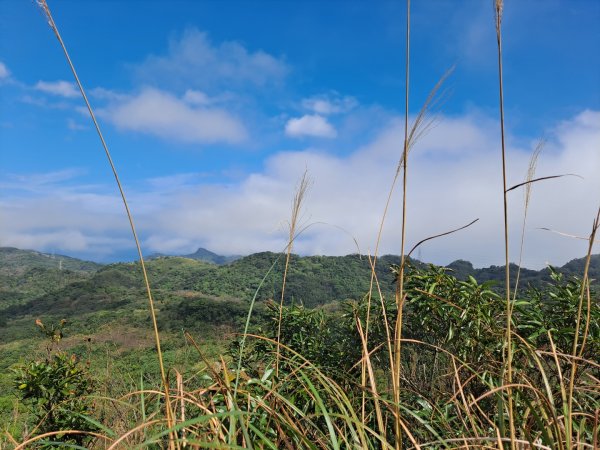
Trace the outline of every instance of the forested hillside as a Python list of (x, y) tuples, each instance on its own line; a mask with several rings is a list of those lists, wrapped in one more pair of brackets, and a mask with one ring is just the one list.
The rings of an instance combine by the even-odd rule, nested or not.
[[(4, 320), (31, 315), (75, 316), (124, 308), (146, 307), (139, 263), (117, 263), (104, 266), (63, 256), (53, 256), (36, 252), (3, 248), (0, 252), (0, 308)], [(284, 259), (276, 253), (264, 252), (241, 258), (227, 265), (218, 265), (195, 259), (180, 257), (160, 257), (147, 262), (151, 285), (159, 302), (168, 310), (174, 301), (189, 301), (202, 298), (248, 302), (262, 283), (257, 299), (280, 299)], [(303, 257), (292, 255), (285, 289), (285, 302), (314, 307), (333, 302), (361, 298), (369, 291), (371, 270), (368, 257), (359, 255), (335, 256), (313, 256)], [(472, 276), (480, 282), (497, 281), (496, 287), (500, 290), (504, 272), (503, 266), (476, 269), (467, 261), (458, 260), (447, 266), (459, 280)], [(384, 295), (392, 294), (394, 277), (391, 267), (399, 262), (399, 257), (386, 255), (378, 259), (376, 267), (377, 280)], [(541, 286), (550, 280), (550, 269), (546, 268), (540, 271), (521, 269), (520, 287)], [(584, 259), (576, 259), (556, 270), (568, 276), (577, 276), (583, 273)], [(600, 255), (593, 255), (589, 274), (595, 283), (600, 278)], [(516, 280), (517, 266), (511, 265), (511, 279)]]
[[(88, 359), (93, 368), (110, 378), (116, 369), (128, 378), (133, 373), (157, 373), (148, 307), (139, 262), (100, 265), (63, 256), (55, 256), (29, 251), (2, 248), (0, 253), (0, 351), (3, 356), (0, 362), (0, 390), (8, 394), (0, 396), (0, 418), (10, 416), (14, 403), (14, 394), (10, 394), (13, 377), (9, 369), (35, 354), (44, 355), (44, 340), (35, 324), (38, 318), (53, 328), (65, 318), (67, 324), (62, 346)], [(267, 300), (280, 301), (285, 256), (263, 251), (224, 265), (185, 257), (157, 257), (146, 262), (156, 304), (158, 323), (167, 361), (174, 366), (185, 361), (189, 352), (181, 344), (183, 330), (198, 338), (206, 355), (220, 356), (243, 328), (252, 298), (257, 294), (250, 330), (269, 329), (272, 316)], [(303, 257), (291, 255), (285, 292), (285, 303), (328, 310), (329, 328), (346, 308), (345, 301), (359, 301), (370, 291), (371, 271), (368, 257), (356, 255)], [(502, 287), (503, 267), (476, 269), (467, 261), (456, 261), (447, 267), (459, 280), (473, 276), (480, 282), (493, 280), (497, 289)], [(377, 281), (384, 296), (392, 300), (395, 287), (393, 266), (400, 262), (397, 256), (383, 256), (377, 260)], [(542, 286), (550, 280), (550, 270), (535, 271), (522, 269), (521, 286)], [(584, 259), (572, 261), (559, 269), (567, 275), (582, 275)], [(594, 255), (589, 273), (596, 281), (600, 274), (600, 255)], [(410, 261), (413, 266), (426, 266), (418, 261)], [(323, 326), (321, 318), (313, 326)], [(301, 321), (313, 320), (306, 314)], [(516, 275), (516, 265), (511, 271)]]
[[(31, 251), (2, 248), (0, 252), (0, 321), (4, 327), (0, 330), (0, 339), (5, 343), (24, 337), (31, 331), (22, 325), (39, 317), (68, 318), (79, 333), (92, 334), (106, 324), (116, 320), (132, 326), (146, 326), (148, 318), (146, 298), (139, 263), (117, 263), (104, 266), (63, 256), (54, 256)], [(284, 259), (279, 253), (263, 252), (241, 258), (227, 265), (220, 265), (184, 257), (160, 257), (147, 262), (150, 281), (159, 310), (159, 326), (164, 330), (198, 329), (216, 325), (227, 325), (235, 328), (246, 315), (249, 302), (257, 291), (258, 304), (269, 299), (280, 301)], [(292, 254), (286, 284), (284, 303), (299, 304), (311, 308), (347, 300), (359, 300), (370, 290), (371, 272), (368, 257), (358, 255), (301, 257)], [(493, 280), (496, 289), (502, 289), (503, 266), (475, 269), (468, 261), (456, 261), (447, 266), (459, 280), (472, 276), (480, 282)], [(384, 296), (390, 297), (394, 290), (394, 274), (390, 268), (400, 260), (397, 256), (383, 256), (377, 260), (376, 270), (379, 287)], [(520, 287), (525, 290), (530, 285), (540, 287), (550, 281), (550, 268), (539, 271), (521, 269)], [(569, 276), (583, 273), (583, 258), (570, 262), (557, 270)], [(600, 277), (600, 255), (594, 255), (589, 273), (595, 284)], [(511, 266), (512, 281), (516, 279), (517, 266)]]

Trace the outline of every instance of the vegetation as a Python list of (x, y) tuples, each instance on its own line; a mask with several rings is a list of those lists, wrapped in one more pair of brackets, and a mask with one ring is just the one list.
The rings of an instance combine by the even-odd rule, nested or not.
[[(61, 446), (71, 448), (307, 448), (311, 449), (382, 448), (531, 448), (567, 450), (599, 447), (600, 428), (600, 302), (592, 279), (599, 272), (599, 257), (591, 254), (600, 222), (600, 209), (590, 231), (588, 256), (567, 265), (577, 276), (550, 268), (538, 273), (507, 264), (483, 272), (462, 260), (446, 268), (422, 265), (403, 255), (399, 257), (297, 257), (290, 252), (299, 231), (296, 224), (306, 186), (304, 177), (294, 201), (286, 254), (258, 253), (223, 266), (187, 258), (157, 258), (145, 264), (125, 197), (104, 138), (102, 142), (117, 181), (140, 255), (140, 262), (97, 267), (68, 260), (69, 267), (37, 263), (40, 257), (10, 249), (0, 253), (12, 263), (0, 273), (7, 281), (0, 300), (5, 326), (1, 329), (3, 364), (16, 362), (10, 381), (2, 369), (1, 388), (14, 383), (14, 400), (2, 397), (2, 443), (20, 448)], [(409, 150), (428, 125), (427, 113), (439, 83), (410, 128), (408, 122), (410, 5), (407, 1), (406, 115), (404, 148), (391, 189), (402, 174), (403, 196), (403, 251)], [(505, 174), (501, 25), (503, 2), (496, 0), (502, 150), (502, 169)], [(81, 85), (45, 1), (40, 2), (82, 91)], [(51, 343), (44, 351), (31, 335), (34, 322)], [(505, 244), (508, 249), (507, 194), (511, 189), (504, 182)], [(64, 336), (65, 317), (74, 322), (70, 336)], [(535, 183), (532, 169), (524, 185)], [(100, 137), (101, 131), (84, 96)]]
[(73, 442), (80, 445), (90, 440), (90, 436), (87, 432), (95, 431), (97, 427), (89, 418), (93, 412), (93, 404), (88, 396), (93, 390), (93, 385), (89, 374), (85, 367), (80, 364), (76, 355), (69, 355), (59, 349), (53, 349), (54, 345), (58, 345), (61, 341), (66, 320), (62, 320), (59, 324), (46, 327), (39, 319), (36, 323), (42, 332), (50, 341), (46, 358), (34, 361), (15, 370), (15, 385), (18, 390), (23, 401), (29, 405), (35, 426), (33, 432), (39, 434), (61, 430), (76, 430), (82, 433), (73, 433), (67, 432), (56, 436), (56, 441), (65, 442)]
[[(250, 256), (223, 267), (182, 258), (162, 258), (149, 262), (148, 269), (159, 307), (158, 316), (167, 363), (187, 379), (186, 392), (211, 392), (216, 414), (232, 413), (222, 396), (240, 374), (238, 392), (254, 403), (254, 409), (245, 410), (256, 429), (277, 442), (277, 426), (262, 408), (281, 408), (280, 404), (255, 403), (278, 385), (277, 402), (290, 401), (295, 407), (286, 414), (312, 429), (287, 430), (293, 443), (292, 433), (325, 440), (327, 423), (301, 417), (315, 413), (314, 393), (299, 394), (308, 381), (326, 383), (321, 387), (334, 396), (323, 406), (360, 412), (359, 417), (341, 417), (341, 421), (358, 419), (392, 445), (394, 416), (389, 375), (390, 352), (388, 334), (394, 329), (397, 309), (393, 297), (394, 278), (397, 274), (398, 257), (381, 257), (381, 283), (387, 299), (368, 308), (368, 270), (365, 257), (291, 257), (287, 285), (286, 306), (280, 310), (278, 303), (268, 299), (279, 299), (283, 260), (271, 252)], [(46, 400), (50, 408), (77, 413), (42, 421), (49, 411), (35, 399), (35, 386), (56, 383), (56, 393), (70, 380), (62, 374), (72, 370), (75, 376), (88, 381), (86, 373), (98, 374), (94, 384), (84, 381), (74, 399), (85, 399), (92, 385), (95, 393), (114, 398), (140, 390), (140, 373), (146, 386), (160, 385), (137, 264), (117, 264), (104, 267), (83, 279), (75, 272), (63, 271), (63, 280), (45, 293), (29, 287), (30, 271), (25, 268), (12, 278), (11, 286), (22, 286), (24, 302), (3, 304), (8, 320), (2, 333), (5, 395), (1, 402), (4, 427), (17, 437), (36, 429), (36, 433), (67, 428), (67, 421), (81, 430), (94, 423), (80, 418), (83, 414), (113, 431), (130, 429), (143, 417), (139, 394), (129, 397), (118, 418), (108, 413), (102, 399), (93, 411), (66, 398), (53, 397)], [(501, 387), (504, 309), (498, 284), (490, 280), (503, 268), (476, 269), (483, 282), (467, 275), (461, 268), (474, 270), (468, 262), (454, 263), (448, 269), (416, 263), (407, 270), (402, 363), (402, 405), (411, 413), (404, 419), (415, 441), (424, 442), (445, 438), (483, 435), (490, 422), (500, 428), (507, 418), (496, 413), (503, 396), (484, 395)], [(523, 271), (522, 280), (538, 280), (515, 301), (515, 376), (530, 383), (534, 396), (525, 388), (517, 393), (516, 423), (523, 423), (530, 436), (538, 436), (547, 425), (544, 402), (553, 401), (556, 408), (563, 408), (563, 391), (570, 372), (569, 347), (573, 341), (582, 280), (569, 274), (569, 268), (581, 266), (579, 259), (558, 270)], [(593, 417), (600, 400), (593, 384), (600, 374), (595, 355), (600, 354), (600, 305), (594, 301), (579, 327), (579, 342), (585, 340), (575, 382), (575, 403), (586, 420), (578, 425), (589, 443), (593, 437)], [(35, 336), (35, 317), (58, 324), (62, 314), (72, 322), (60, 343), (72, 353), (49, 354), (43, 339)], [(372, 391), (365, 395), (360, 379), (363, 344), (360, 332), (369, 322), (370, 367), (376, 380), (384, 432), (378, 428)], [(261, 289), (252, 316), (248, 346), (240, 355), (240, 338), (249, 308), (247, 291), (258, 288), (260, 273), (267, 273), (274, 261), (277, 266)], [(13, 383), (26, 384), (32, 393), (24, 404), (14, 403), (26, 390), (10, 390)], [(281, 349), (280, 374), (274, 374), (279, 326)], [(103, 440), (77, 434), (91, 446)], [(200, 355), (194, 348), (190, 336), (201, 340)], [(309, 302), (303, 302), (303, 286), (310, 286)], [(16, 407), (26, 421), (12, 422)], [(190, 426), (188, 433), (206, 433), (206, 428)], [(200, 285), (215, 289), (212, 296), (197, 289)], [(34, 359), (22, 357), (25, 348), (33, 349)], [(160, 409), (158, 400), (148, 393), (152, 407)], [(90, 372), (78, 363), (82, 358), (90, 362)], [(115, 372), (127, 382), (114, 385)], [(181, 329), (190, 333), (183, 348)], [(51, 337), (61, 327), (46, 326)], [(20, 375), (5, 375), (9, 365)], [(257, 431), (248, 431), (250, 439), (257, 440)], [(546, 437), (550, 443), (561, 429)], [(242, 356), (241, 373), (235, 362)], [(470, 418), (466, 424), (459, 421), (463, 415)], [(463, 399), (455, 397), (459, 385)], [(186, 416), (194, 417), (191, 404)], [(218, 281), (224, 291), (215, 290)]]

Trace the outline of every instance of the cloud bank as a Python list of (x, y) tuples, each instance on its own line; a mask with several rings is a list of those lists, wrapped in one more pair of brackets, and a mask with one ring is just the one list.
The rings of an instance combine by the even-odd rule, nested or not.
[[(247, 253), (265, 250), (281, 250), (285, 244), (284, 221), (288, 218), (294, 187), (306, 167), (313, 181), (307, 197), (302, 219), (305, 224), (316, 222), (298, 240), (295, 251), (305, 254), (345, 254), (357, 251), (353, 238), (359, 243), (361, 253), (372, 252), (388, 192), (397, 166), (403, 134), (401, 120), (397, 118), (388, 122), (370, 143), (345, 156), (331, 155), (325, 148), (275, 154), (266, 161), (263, 170), (249, 175), (238, 183), (206, 184), (193, 174), (175, 174), (163, 179), (155, 179), (129, 190), (130, 201), (146, 252), (188, 253), (200, 245), (222, 254)], [(409, 159), (407, 236), (409, 247), (423, 238), (461, 226), (476, 218), (481, 219), (475, 225), (458, 233), (425, 243), (419, 256), (426, 261), (445, 264), (460, 258), (472, 260), (476, 265), (503, 264), (501, 172), (497, 125), (492, 119), (477, 115), (444, 117), (415, 147)], [(560, 264), (585, 254), (587, 243), (537, 229), (545, 227), (581, 236), (588, 235), (592, 219), (600, 203), (600, 111), (586, 111), (548, 130), (548, 140), (538, 163), (537, 176), (574, 173), (584, 178), (568, 177), (534, 184), (526, 231), (524, 263), (525, 267), (540, 268), (546, 263)], [(31, 195), (31, 176), (13, 180), (0, 203), (2, 245), (94, 253), (130, 247), (127, 224), (117, 197), (109, 190), (72, 185), (79, 175), (74, 172), (66, 188), (68, 172), (41, 177), (44, 186)], [(379, 253), (400, 253), (400, 192), (395, 192), (385, 225)], [(509, 186), (523, 181), (535, 141), (524, 148), (509, 145), (508, 158)], [(523, 209), (522, 191), (514, 190), (509, 196), (511, 247), (511, 260), (517, 260)]]

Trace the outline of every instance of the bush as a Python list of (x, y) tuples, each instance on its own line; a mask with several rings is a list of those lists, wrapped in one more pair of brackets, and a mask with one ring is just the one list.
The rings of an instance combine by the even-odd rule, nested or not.
[[(94, 383), (89, 375), (86, 367), (81, 364), (75, 355), (70, 355), (60, 350), (53, 350), (53, 344), (58, 343), (62, 337), (62, 331), (67, 321), (61, 321), (58, 326), (45, 327), (38, 319), (35, 323), (40, 327), (41, 331), (51, 339), (47, 357), (41, 360), (36, 360), (14, 370), (15, 375), (14, 384), (23, 400), (30, 408), (36, 424), (34, 431), (35, 435), (49, 432), (65, 430), (94, 431), (96, 427), (93, 422), (85, 418), (93, 411), (93, 403), (88, 396), (92, 392)], [(90, 435), (67, 433), (50, 439), (54, 441), (69, 442), (83, 445), (88, 439)]]

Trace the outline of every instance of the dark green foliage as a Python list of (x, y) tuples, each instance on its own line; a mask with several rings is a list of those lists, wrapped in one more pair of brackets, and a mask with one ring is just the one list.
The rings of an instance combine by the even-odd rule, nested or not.
[[(163, 310), (163, 318), (170, 328), (175, 329), (197, 330), (209, 326), (218, 326), (225, 325), (237, 330), (241, 330), (248, 314), (248, 303), (235, 299), (217, 299), (205, 297), (197, 297), (173, 301), (168, 303)], [(264, 319), (264, 306), (260, 303), (255, 310), (253, 316), (255, 321), (262, 322)]]
[(478, 364), (484, 361), (496, 361), (500, 359), (504, 324), (501, 320), (504, 313), (504, 305), (500, 296), (492, 290), (490, 282), (479, 283), (471, 276), (465, 281), (460, 281), (451, 274), (448, 269), (431, 266), (425, 271), (410, 271), (404, 286), (409, 294), (406, 303), (407, 314), (406, 319), (408, 336), (434, 346), (441, 347), (469, 364)]
[[(54, 431), (67, 430), (94, 431), (96, 427), (80, 415), (89, 415), (94, 405), (87, 397), (92, 391), (93, 385), (86, 370), (82, 366), (74, 355), (70, 356), (63, 352), (58, 352), (45, 360), (32, 362), (25, 366), (15, 370), (15, 385), (25, 403), (29, 404), (38, 426), (36, 434)], [(67, 442), (74, 442), (81, 445), (88, 439), (85, 435), (77, 434), (66, 434), (52, 439)]]
[[(502, 384), (506, 316), (504, 300), (491, 290), (488, 283), (479, 284), (472, 276), (465, 281), (458, 280), (445, 269), (432, 266), (425, 270), (409, 270), (406, 283), (405, 337), (418, 340), (422, 343), (407, 343), (404, 348), (404, 382), (411, 388), (404, 395), (404, 399), (413, 411), (419, 411), (425, 404), (430, 418), (434, 411), (451, 416), (436, 419), (449, 427), (442, 432), (444, 436), (461, 436), (469, 431), (460, 427), (456, 409), (457, 383), (461, 383), (462, 394), (473, 399)], [(551, 281), (538, 289), (522, 292), (513, 303), (513, 365), (516, 379), (546, 389), (540, 368), (532, 360), (534, 350), (549, 382), (553, 400), (558, 407), (562, 408), (561, 379), (566, 380), (571, 376), (571, 361), (567, 358), (560, 358), (558, 367), (552, 355), (548, 334), (550, 333), (559, 353), (570, 354), (573, 346), (578, 307), (581, 296), (581, 279), (564, 277), (551, 271)], [(599, 352), (600, 307), (597, 296), (592, 289), (589, 319), (584, 318), (579, 331), (579, 343), (587, 333), (587, 341), (580, 362), (575, 385), (584, 386), (599, 376), (598, 370), (593, 363)], [(538, 414), (544, 407), (531, 389), (514, 389), (516, 421), (531, 427), (532, 435), (545, 430), (533, 423), (531, 414)], [(493, 418), (499, 425), (506, 419), (497, 403), (506, 400), (502, 394), (487, 397), (478, 404), (481, 417)], [(582, 411), (592, 414), (600, 403), (600, 396), (585, 389), (575, 392), (575, 402)]]
[(87, 272), (78, 272), (67, 270), (60, 270), (56, 268), (30, 267), (32, 268), (25, 268), (18, 274), (12, 274), (0, 273), (0, 311), (13, 306), (22, 304), (31, 300), (67, 287), (71, 284), (89, 279), (92, 274)]
[[(541, 288), (549, 283), (553, 280), (552, 272), (557, 271), (568, 277), (577, 276), (582, 276), (585, 263), (585, 258), (579, 258), (571, 261), (559, 268), (548, 267), (538, 271), (521, 268), (520, 277), (520, 282), (521, 290), (527, 289), (528, 287)], [(457, 260), (448, 265), (447, 268), (452, 269), (454, 276), (460, 280), (467, 280), (469, 276), (474, 277), (478, 282), (493, 281), (497, 282), (497, 289), (501, 290), (503, 286), (505, 274), (505, 270), (504, 266), (491, 266), (487, 268), (482, 268), (476, 269), (470, 262), (462, 260)], [(592, 255), (589, 272), (589, 277), (592, 284), (597, 286), (600, 281), (600, 255)], [(510, 264), (510, 268), (511, 286), (514, 288), (518, 267), (516, 264)]]
[[(532, 293), (534, 299), (541, 304), (541, 313), (539, 319), (542, 325), (538, 329), (551, 331), (556, 346), (564, 352), (570, 352), (574, 341), (578, 306), (582, 295), (581, 286), (581, 279), (577, 277), (566, 277), (551, 268), (552, 277), (554, 281), (546, 290), (536, 291)], [(582, 313), (582, 320), (579, 330), (578, 341), (580, 345), (586, 339), (586, 345), (583, 351), (578, 353), (585, 359), (597, 358), (600, 353), (600, 299), (595, 291), (591, 291), (588, 320), (588, 310), (587, 299), (584, 293)], [(533, 343), (539, 347), (547, 346), (548, 342), (545, 333), (539, 333)]]
[[(471, 425), (460, 418), (466, 414), (457, 396), (457, 383), (461, 384), (462, 395), (471, 401), (502, 385), (505, 330), (505, 307), (502, 297), (491, 289), (491, 282), (479, 284), (473, 277), (460, 281), (448, 269), (431, 266), (407, 269), (402, 362), (402, 405), (412, 412), (405, 417), (414, 435), (421, 441), (434, 440), (433, 430), (445, 437), (469, 436)], [(357, 302), (348, 302), (336, 310), (311, 309), (298, 305), (285, 306), (281, 313), (281, 345), (280, 374), (273, 381), (283, 380), (281, 393), (293, 399), (295, 405), (307, 411), (314, 407), (313, 398), (288, 378), (305, 359), (338, 383), (353, 401), (357, 410), (361, 407), (362, 389), (359, 385), (360, 376), (361, 340), (357, 325), (359, 320), (364, 332), (367, 315), (367, 303), (365, 299)], [(553, 400), (558, 408), (562, 408), (560, 373), (565, 380), (570, 376), (571, 362), (562, 358), (558, 368), (551, 353), (538, 353), (549, 349), (548, 332), (552, 335), (559, 352), (570, 353), (574, 337), (576, 319), (582, 281), (553, 273), (552, 282), (537, 290), (526, 291), (514, 301), (513, 365), (516, 378), (545, 390), (541, 372), (532, 360), (532, 349), (538, 350), (537, 355), (548, 379)], [(393, 300), (385, 300), (385, 316), (379, 298), (373, 298), (369, 313), (369, 340), (370, 362), (376, 374), (379, 392), (384, 398), (390, 395), (388, 332), (393, 334), (397, 309)], [(597, 297), (592, 291), (589, 318), (584, 320), (580, 328), (580, 344), (587, 328), (586, 344), (577, 374), (576, 386), (590, 386), (575, 392), (575, 403), (581, 411), (593, 415), (600, 404), (600, 395), (594, 394), (589, 381), (598, 378), (598, 369), (593, 363), (598, 354), (600, 312)], [(279, 304), (269, 303), (270, 318), (262, 330), (266, 339), (253, 340), (243, 356), (244, 371), (254, 378), (275, 365)], [(545, 431), (544, 422), (536, 423), (533, 417), (547, 407), (531, 389), (514, 389), (516, 419), (534, 436)], [(501, 404), (507, 399), (501, 390), (477, 402), (479, 407), (468, 412), (478, 424), (493, 420), (500, 428), (507, 418)], [(375, 427), (372, 402), (367, 400), (369, 426)], [(232, 352), (236, 361), (239, 348), (233, 344)], [(391, 423), (390, 411), (386, 410), (387, 422)]]
[[(361, 359), (361, 350), (360, 339), (356, 331), (351, 303), (344, 306), (344, 313), (337, 312), (331, 313), (321, 309), (310, 309), (300, 305), (292, 305), (283, 308), (281, 318), (281, 331), (280, 342), (284, 345), (322, 369), (330, 376), (342, 383), (348, 381), (356, 376), (356, 369), (355, 364)], [(263, 335), (274, 341), (277, 337), (279, 314), (279, 305), (270, 301), (269, 306), (270, 317), (263, 330)], [(271, 341), (259, 341), (253, 349), (261, 355), (271, 355), (275, 346)], [(282, 366), (286, 366), (285, 361)]]

